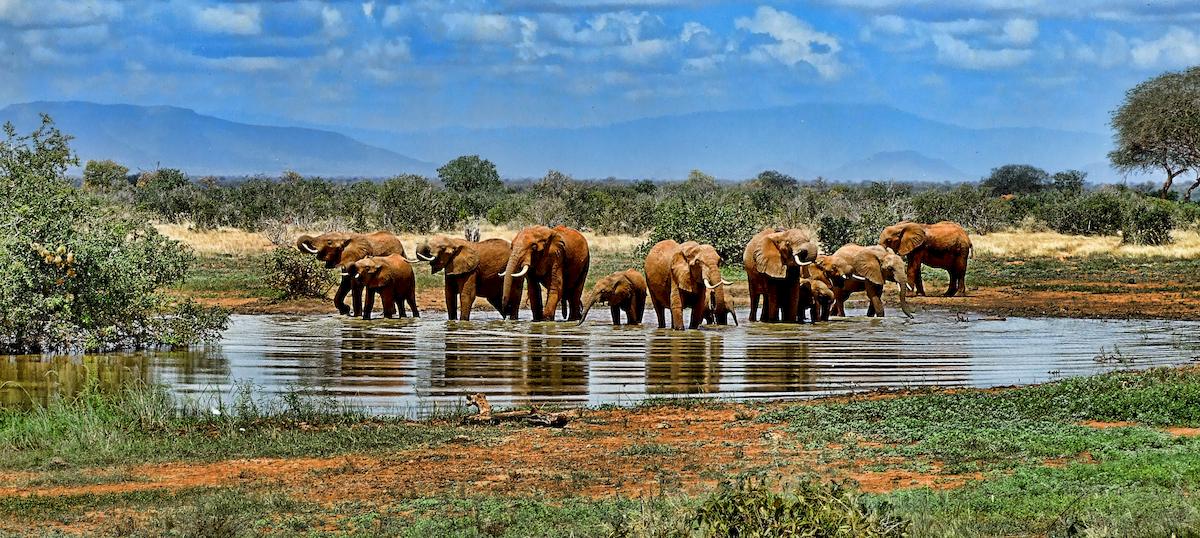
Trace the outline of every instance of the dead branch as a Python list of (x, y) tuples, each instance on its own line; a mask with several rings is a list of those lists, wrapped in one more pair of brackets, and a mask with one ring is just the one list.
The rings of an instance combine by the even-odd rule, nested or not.
[(494, 425), (506, 421), (516, 421), (532, 426), (551, 427), (560, 428), (566, 426), (570, 419), (578, 416), (578, 411), (571, 411), (559, 413), (544, 412), (537, 406), (532, 406), (530, 410), (519, 410), (500, 412), (493, 412), (490, 404), (483, 393), (478, 393), (466, 396), (467, 406), (473, 406), (478, 409), (478, 413), (464, 417), (464, 424)]

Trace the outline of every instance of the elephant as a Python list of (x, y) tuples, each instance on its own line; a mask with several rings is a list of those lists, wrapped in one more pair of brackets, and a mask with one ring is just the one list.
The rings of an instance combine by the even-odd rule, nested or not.
[(646, 257), (645, 268), (650, 297), (657, 316), (659, 328), (665, 328), (665, 309), (669, 308), (671, 312), (671, 329), (683, 330), (683, 308), (691, 308), (691, 318), (687, 328), (696, 329), (709, 313), (715, 314), (715, 322), (722, 325), (726, 324), (731, 314), (736, 325), (737, 318), (726, 297), (726, 287), (732, 283), (724, 280), (719, 270), (720, 256), (712, 246), (691, 241), (680, 244), (672, 240), (664, 240), (653, 246)]
[[(904, 287), (908, 284), (906, 267), (902, 258), (893, 252), (880, 246), (864, 247), (854, 244), (847, 244), (836, 251), (833, 256), (843, 274), (848, 274), (849, 278), (843, 277), (841, 284), (833, 288), (835, 295), (834, 311), (840, 316), (845, 316), (844, 303), (852, 293), (860, 291), (866, 292), (869, 302), (867, 317), (884, 317), (884, 309), (882, 301), (883, 286), (888, 281), (896, 282), (898, 287), (901, 307), (906, 316), (912, 317), (907, 306)], [(847, 266), (851, 269), (846, 273)]]
[[(545, 226), (532, 226), (524, 229), (513, 239), (510, 257), (500, 276), (504, 277), (502, 304), (509, 304), (513, 297), (513, 279), (524, 277), (528, 286), (527, 294), (534, 321), (554, 320), (556, 308), (561, 300), (563, 315), (569, 321), (576, 321), (582, 318), (582, 295), (590, 264), (590, 256), (587, 240), (576, 230), (562, 226), (552, 228)], [(547, 288), (546, 298), (544, 304), (541, 292), (543, 285)]]
[(516, 292), (510, 294), (511, 304), (504, 303), (504, 279), (499, 275), (508, 261), (511, 251), (509, 242), (502, 239), (492, 239), (476, 242), (436, 234), (418, 246), (416, 253), (417, 259), (430, 263), (431, 275), (445, 270), (445, 291), (446, 311), (449, 320), (469, 320), (476, 296), (482, 296), (503, 316), (511, 316), (514, 320), (518, 316), (519, 302), (523, 280), (519, 278), (511, 280)]
[(965, 296), (966, 292), (965, 277), (969, 258), (973, 253), (972, 243), (967, 233), (959, 224), (949, 221), (943, 221), (929, 225), (906, 221), (885, 228), (880, 234), (878, 245), (894, 250), (899, 255), (905, 258), (908, 266), (908, 281), (917, 295), (925, 296), (921, 271), (922, 265), (948, 270), (950, 282), (945, 296), (949, 297), (957, 294)]
[[(743, 261), (747, 276), (750, 295), (750, 320), (770, 322), (782, 320), (796, 322), (799, 307), (794, 302), (798, 281), (801, 277), (802, 267), (812, 264), (818, 253), (818, 247), (806, 232), (798, 229), (766, 228), (754, 236), (745, 247)], [(763, 303), (762, 315), (757, 315), (760, 296)]]
[(317, 236), (301, 235), (296, 242), (296, 249), (312, 254), (325, 263), (326, 268), (340, 268), (341, 280), (333, 301), (340, 314), (351, 315), (351, 308), (346, 305), (344, 300), (347, 293), (352, 291), (353, 316), (361, 315), (361, 287), (349, 272), (354, 262), (368, 256), (405, 255), (404, 246), (398, 237), (385, 230), (367, 234), (332, 232)]
[(411, 264), (402, 255), (394, 254), (380, 257), (369, 256), (354, 262), (354, 277), (366, 290), (366, 298), (362, 313), (363, 320), (370, 320), (376, 292), (381, 296), (385, 318), (390, 318), (394, 315), (405, 317), (404, 303), (408, 304), (414, 317), (420, 317), (416, 301), (415, 277)]
[(835, 294), (829, 286), (821, 280), (810, 278), (802, 278), (798, 281), (797, 288), (798, 321), (802, 323), (804, 319), (804, 308), (809, 309), (811, 321), (815, 323), (819, 321), (829, 321), (829, 317), (836, 298)]
[(626, 315), (626, 325), (642, 324), (647, 294), (647, 282), (641, 272), (635, 269), (628, 270), (613, 273), (596, 282), (585, 304), (579, 323), (583, 323), (593, 305), (598, 302), (604, 302), (609, 304), (613, 325), (620, 325), (620, 314), (623, 310)]

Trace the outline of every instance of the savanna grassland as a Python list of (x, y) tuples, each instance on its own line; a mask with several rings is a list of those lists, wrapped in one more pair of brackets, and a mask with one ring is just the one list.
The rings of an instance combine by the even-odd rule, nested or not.
[(308, 395), (291, 393), (264, 401), (246, 392), (226, 409), (193, 408), (154, 388), (134, 387), (117, 395), (86, 392), (77, 399), (28, 412), (0, 413), (0, 529), (10, 534), (73, 534), (139, 536), (343, 535), (358, 536), (720, 536), (732, 528), (774, 536), (800, 525), (853, 536), (954, 536), (1037, 535), (1150, 536), (1185, 535), (1200, 524), (1200, 369), (1184, 368), (1108, 374), (1012, 389), (878, 393), (797, 403), (740, 403), (693, 400), (654, 401), (635, 408), (590, 408), (562, 429), (460, 425), (459, 417), (446, 415), (418, 422), (366, 415)]

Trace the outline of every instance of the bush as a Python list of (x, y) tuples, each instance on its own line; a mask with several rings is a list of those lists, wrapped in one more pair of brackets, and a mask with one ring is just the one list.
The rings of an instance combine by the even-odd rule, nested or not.
[(703, 536), (733, 536), (762, 537), (785, 536), (842, 536), (867, 537), (906, 536), (909, 524), (906, 520), (892, 514), (890, 506), (883, 504), (872, 506), (861, 493), (844, 483), (801, 482), (776, 493), (760, 480), (744, 479), (733, 485), (724, 485), (721, 490), (711, 496), (698, 508), (695, 520), (698, 528)]
[(264, 263), (267, 276), (267, 285), (280, 292), (280, 299), (286, 299), (306, 297), (324, 298), (330, 287), (337, 283), (333, 271), (325, 268), (323, 262), (310, 255), (306, 255), (293, 248), (285, 246), (277, 246), (267, 257)]
[(1111, 190), (1102, 190), (1083, 195), (1061, 199), (1056, 203), (1046, 205), (1041, 217), (1053, 230), (1064, 234), (1087, 235), (1114, 235), (1121, 230), (1125, 220), (1129, 201), (1128, 197)]
[(1127, 216), (1124, 220), (1123, 235), (1123, 242), (1144, 245), (1163, 245), (1172, 242), (1170, 233), (1174, 226), (1174, 218), (1173, 203), (1143, 196), (1138, 196), (1129, 206)]
[(647, 253), (652, 246), (662, 240), (670, 239), (680, 242), (693, 241), (712, 244), (726, 263), (736, 263), (741, 260), (745, 245), (758, 229), (758, 223), (753, 219), (748, 218), (738, 206), (726, 203), (701, 199), (691, 202), (675, 199), (671, 199), (660, 204), (657, 209), (653, 229), (647, 242), (638, 249), (641, 256)]
[(821, 252), (830, 254), (845, 245), (854, 242), (854, 223), (847, 217), (824, 215), (819, 218), (819, 230), (818, 234)]
[[(10, 225), (0, 237), (0, 352), (13, 353), (104, 350), (162, 345), (186, 345), (214, 338), (228, 316), (221, 310), (205, 310), (192, 304), (177, 305), (158, 289), (183, 281), (194, 255), (182, 244), (160, 235), (144, 217), (101, 201), (76, 188), (63, 176), (68, 166), (77, 163), (70, 150), (67, 136), (58, 131), (46, 115), (41, 126), (28, 136), (18, 136), (11, 124), (4, 125), (5, 137), (0, 146), (0, 220)], [(185, 330), (181, 324), (195, 324)]]

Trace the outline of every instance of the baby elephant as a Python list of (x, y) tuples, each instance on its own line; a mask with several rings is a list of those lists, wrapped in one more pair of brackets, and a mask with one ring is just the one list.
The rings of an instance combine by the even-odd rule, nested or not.
[[(414, 317), (420, 317), (415, 298), (415, 276), (410, 263), (401, 255), (395, 254), (384, 257), (368, 257), (355, 262), (353, 266), (354, 277), (366, 288), (366, 298), (362, 313), (363, 319), (369, 320), (374, 304), (375, 294), (379, 293), (382, 299), (385, 319), (395, 316), (405, 317), (404, 302), (407, 302)], [(396, 303), (400, 302), (398, 309)]]
[(831, 288), (822, 281), (817, 279), (801, 278), (798, 282), (798, 320), (803, 323), (805, 309), (809, 309), (812, 322), (823, 321), (828, 321), (835, 299), (835, 295)]
[(620, 311), (624, 311), (626, 315), (626, 323), (630, 325), (641, 324), (647, 296), (647, 283), (641, 272), (634, 269), (628, 269), (605, 276), (595, 284), (586, 302), (579, 324), (582, 324), (591, 308), (596, 302), (606, 302), (610, 307), (613, 325), (620, 325)]

